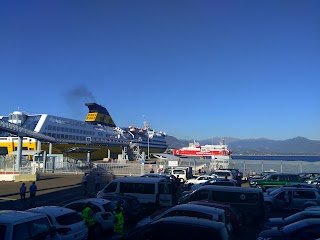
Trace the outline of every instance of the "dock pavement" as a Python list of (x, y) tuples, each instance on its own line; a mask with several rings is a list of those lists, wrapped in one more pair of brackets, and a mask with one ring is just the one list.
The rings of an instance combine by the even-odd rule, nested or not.
[[(39, 180), (36, 181), (37, 189), (35, 206), (53, 205), (58, 206), (62, 206), (72, 201), (83, 198), (83, 188), (81, 184), (82, 180), (83, 174), (65, 174), (45, 173), (41, 173)], [(29, 201), (29, 188), (33, 182), (25, 182), (27, 189), (26, 198), (26, 202), (22, 202), (20, 199), (20, 188), (23, 182), (0, 181), (0, 210), (25, 210), (30, 208)], [(93, 173), (88, 175), (88, 195), (93, 197), (96, 195), (94, 181), (95, 174)], [(115, 177), (108, 175), (101, 175), (101, 189), (110, 181)]]

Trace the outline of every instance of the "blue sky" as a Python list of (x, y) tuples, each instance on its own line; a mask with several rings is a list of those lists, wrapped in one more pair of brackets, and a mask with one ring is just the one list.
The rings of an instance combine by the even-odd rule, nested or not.
[(143, 126), (143, 115), (154, 129), (182, 139), (205, 140), (213, 137), (256, 138), (266, 138), (280, 140), (301, 136), (320, 141), (320, 1), (315, 0), (221, 1), (184, 0), (176, 1), (170, 0), (152, 1), (148, 0), (90, 1), (75, 0), (71, 1), (0, 1), (0, 43), (1, 115), (7, 115), (18, 108), (30, 114), (44, 113), (84, 120), (88, 111), (84, 103), (94, 101), (107, 107), (116, 124), (122, 127), (132, 125), (139, 127)]

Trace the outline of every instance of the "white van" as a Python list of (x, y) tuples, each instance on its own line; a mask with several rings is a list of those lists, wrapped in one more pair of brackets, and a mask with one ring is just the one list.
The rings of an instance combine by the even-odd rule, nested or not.
[(51, 226), (51, 225), (46, 215), (39, 213), (29, 212), (25, 211), (7, 210), (2, 210), (0, 213), (0, 239), (5, 240), (9, 240), (32, 239), (45, 239)]
[(133, 196), (137, 197), (138, 201), (143, 204), (156, 204), (160, 206), (173, 206), (173, 195), (172, 190), (171, 181), (164, 178), (142, 177), (123, 177), (121, 178), (115, 179), (106, 185), (102, 190), (97, 193), (97, 198), (103, 198), (104, 194), (111, 193), (119, 193)]
[(173, 167), (175, 168), (170, 168), (166, 169), (166, 172), (175, 176), (175, 177), (180, 179), (180, 182), (185, 183), (187, 180), (188, 179), (192, 178), (192, 167)]

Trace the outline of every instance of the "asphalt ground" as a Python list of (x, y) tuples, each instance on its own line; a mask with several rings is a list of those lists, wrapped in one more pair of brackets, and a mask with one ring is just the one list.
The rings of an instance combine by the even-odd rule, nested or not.
[[(81, 184), (83, 174), (79, 175), (73, 174), (47, 174), (40, 174), (40, 179), (36, 183), (38, 189), (36, 196), (35, 206), (51, 206), (49, 205), (61, 206), (78, 199), (85, 198), (83, 195), (83, 188)], [(16, 182), (0, 181), (0, 210), (26, 210), (30, 208), (28, 199), (29, 197), (29, 187), (33, 182), (26, 182), (27, 191), (26, 195), (27, 201), (23, 204), (21, 201), (19, 192), (22, 182)], [(259, 231), (260, 230), (253, 227), (246, 227), (233, 239), (240, 240), (255, 240)], [(88, 179), (88, 195), (92, 197), (96, 194), (94, 189), (94, 174), (89, 174)], [(102, 182), (100, 187), (102, 188), (115, 177), (111, 175), (101, 175)], [(286, 217), (292, 213), (272, 213), (267, 217)], [(99, 236), (97, 239), (110, 239), (109, 235)], [(248, 183), (244, 183), (241, 187), (248, 187)]]
[[(84, 198), (83, 193), (83, 188), (81, 184), (83, 174), (79, 175), (73, 174), (50, 174), (46, 173), (44, 174), (40, 174), (40, 179), (36, 181), (37, 189), (35, 205), (37, 206), (50, 205), (55, 205), (62, 206), (77, 199)], [(29, 188), (32, 182), (25, 182), (27, 189), (26, 197), (27, 201), (24, 205), (20, 200), (20, 195), (19, 193), (22, 182), (0, 181), (0, 210), (24, 210), (29, 208)], [(88, 180), (88, 196), (95, 196), (94, 185), (94, 175), (89, 173)], [(105, 186), (109, 181), (114, 178), (110, 175), (101, 175), (101, 188)]]

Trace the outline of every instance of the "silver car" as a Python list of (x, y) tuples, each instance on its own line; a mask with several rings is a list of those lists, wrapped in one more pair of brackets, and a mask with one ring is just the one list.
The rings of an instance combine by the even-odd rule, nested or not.
[(303, 210), (307, 207), (312, 206), (316, 206), (320, 204), (320, 191), (314, 188), (288, 187), (282, 187), (269, 193), (264, 195), (265, 211), (269, 212), (273, 210)]

